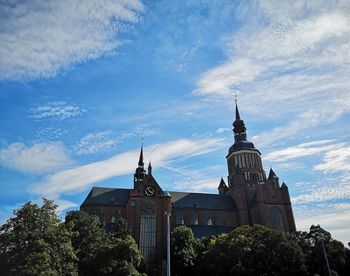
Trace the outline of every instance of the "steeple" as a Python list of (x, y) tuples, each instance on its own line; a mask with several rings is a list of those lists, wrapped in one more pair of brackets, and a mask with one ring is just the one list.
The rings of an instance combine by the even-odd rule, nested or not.
[(246, 139), (246, 128), (243, 120), (241, 120), (238, 108), (237, 100), (235, 98), (236, 110), (236, 117), (234, 122), (233, 123), (233, 129), (235, 141), (235, 143), (248, 140)]
[(138, 164), (138, 166), (135, 171), (134, 178), (134, 188), (136, 188), (137, 184), (145, 179), (146, 172), (144, 168), (143, 155), (143, 144), (142, 142), (141, 147), (140, 154)]
[(142, 142), (141, 147), (139, 159), (138, 166), (143, 168), (144, 164), (143, 159), (143, 144)]

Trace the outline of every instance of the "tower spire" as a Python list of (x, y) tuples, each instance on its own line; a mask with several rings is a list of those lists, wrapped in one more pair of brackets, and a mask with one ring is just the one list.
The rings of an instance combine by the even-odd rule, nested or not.
[(141, 147), (139, 159), (138, 166), (140, 167), (144, 167), (143, 156), (143, 138), (141, 142)]
[(237, 95), (235, 95), (235, 99), (236, 113), (236, 120), (240, 120), (240, 116), (237, 103)]
[(246, 128), (244, 122), (240, 117), (237, 101), (237, 95), (235, 95), (235, 99), (236, 115), (235, 121), (233, 123), (233, 129), (235, 141), (236, 142), (246, 141)]

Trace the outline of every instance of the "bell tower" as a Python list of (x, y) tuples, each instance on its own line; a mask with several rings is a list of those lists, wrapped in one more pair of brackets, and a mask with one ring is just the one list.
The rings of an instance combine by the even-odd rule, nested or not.
[(228, 155), (226, 156), (228, 168), (228, 181), (229, 187), (236, 185), (253, 185), (257, 184), (266, 180), (266, 176), (263, 168), (261, 158), (261, 154), (258, 149), (257, 150), (252, 142), (247, 141), (247, 136), (245, 124), (241, 117), (238, 109), (237, 100), (235, 100), (235, 121), (233, 122), (234, 144), (229, 148)]
[(136, 189), (139, 183), (143, 182), (145, 178), (146, 174), (146, 172), (144, 168), (143, 153), (143, 144), (141, 144), (140, 156), (139, 157), (138, 166), (136, 169), (134, 176), (134, 189)]

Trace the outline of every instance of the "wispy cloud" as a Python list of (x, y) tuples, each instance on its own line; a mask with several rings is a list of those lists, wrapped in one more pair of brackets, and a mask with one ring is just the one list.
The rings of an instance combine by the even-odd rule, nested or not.
[(239, 99), (245, 111), (269, 118), (278, 118), (287, 123), (276, 127), (255, 137), (255, 141), (260, 147), (278, 140), (290, 137), (308, 128), (335, 121), (350, 110), (350, 81), (348, 77), (350, 73), (350, 29), (349, 2), (345, 1), (334, 2), (324, 1), (318, 1), (313, 4), (305, 1), (283, 1), (283, 4), (275, 1), (261, 1), (250, 4), (248, 13), (246, 8), (238, 7), (236, 13), (250, 23), (237, 31), (229, 38), (223, 40), (223, 48), (227, 55), (225, 62), (203, 73), (197, 81), (196, 94), (208, 97), (220, 98), (227, 102), (227, 97), (231, 97), (234, 91), (240, 94)]
[(140, 14), (144, 8), (142, 2), (137, 0), (123, 1), (93, 0), (84, 1), (84, 4), (67, 0), (57, 1), (53, 0), (45, 1), (37, 0), (33, 1), (20, 1), (2, 2), (0, 7), (1, 11), (0, 22), (0, 79), (29, 79), (54, 76), (62, 70), (69, 68), (78, 63), (99, 57), (112, 52), (116, 47), (122, 43), (118, 38), (117, 34), (126, 29), (128, 25), (136, 23), (139, 19)]
[[(41, 195), (45, 195), (49, 196), (64, 193), (74, 193), (78, 192), (92, 184), (120, 175), (131, 174), (135, 168), (135, 166), (138, 156), (139, 150), (133, 150), (127, 152), (121, 153), (107, 160), (96, 162), (66, 170), (60, 171), (44, 178), (42, 182), (33, 187), (34, 192)], [(144, 148), (145, 156), (149, 157), (156, 166), (160, 168), (177, 159), (182, 158), (187, 158), (208, 153), (216, 150), (224, 145), (223, 141), (219, 139), (211, 139), (191, 140), (183, 139), (161, 144), (157, 144)]]
[(31, 145), (26, 145), (22, 143), (13, 143), (9, 145), (5, 148), (0, 149), (0, 163), (1, 165), (10, 169), (25, 173), (40, 174), (55, 171), (62, 168), (72, 164), (73, 162), (69, 157), (69, 155), (66, 149), (62, 143), (58, 142), (52, 142), (50, 143), (39, 143)]
[(84, 155), (89, 154), (100, 153), (112, 148), (116, 146), (118, 142), (112, 135), (111, 131), (105, 131), (101, 132), (98, 132), (90, 133), (81, 138), (79, 142), (73, 146), (73, 150), (79, 155)]
[(334, 140), (319, 140), (321, 141), (316, 141), (305, 143), (300, 144), (278, 150), (273, 151), (264, 156), (265, 160), (276, 162), (282, 162), (294, 159), (310, 156), (330, 151), (331, 150), (342, 148), (344, 145), (343, 143), (339, 143), (331, 144)]
[(86, 109), (82, 108), (79, 106), (74, 104), (70, 104), (63, 101), (56, 101), (54, 102), (49, 102), (43, 105), (41, 105), (31, 109), (31, 113), (33, 113), (29, 116), (36, 119), (46, 119), (63, 120), (81, 115), (82, 113), (86, 112)]

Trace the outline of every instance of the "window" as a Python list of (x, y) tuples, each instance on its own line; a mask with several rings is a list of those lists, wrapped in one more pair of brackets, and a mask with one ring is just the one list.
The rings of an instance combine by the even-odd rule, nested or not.
[(111, 219), (111, 223), (115, 223), (116, 221), (116, 220), (115, 216), (112, 216)]
[(284, 231), (284, 227), (283, 216), (282, 211), (277, 207), (275, 206), (270, 209), (270, 213), (271, 227), (276, 230)]
[(191, 224), (194, 225), (198, 225), (198, 217), (197, 212), (196, 214), (195, 212), (191, 214)]
[(131, 207), (135, 207), (136, 205), (136, 203), (133, 199), (131, 202), (130, 200), (130, 205)]
[(144, 261), (147, 269), (151, 269), (155, 266), (156, 248), (156, 206), (154, 202), (148, 202), (142, 206), (141, 210), (140, 225), (140, 250), (144, 258)]
[(211, 216), (211, 214), (210, 216), (209, 214), (205, 216), (204, 224), (207, 225), (208, 225), (212, 226), (213, 224), (213, 220)]
[(184, 216), (182, 212), (176, 212), (176, 224), (184, 225)]

